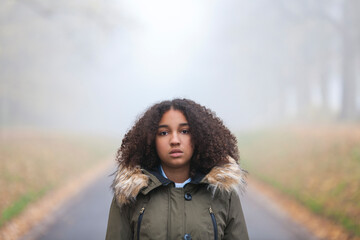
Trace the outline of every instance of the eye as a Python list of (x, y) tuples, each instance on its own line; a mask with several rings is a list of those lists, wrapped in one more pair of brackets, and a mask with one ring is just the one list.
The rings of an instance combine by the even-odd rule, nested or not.
[(189, 134), (190, 133), (189, 129), (182, 129), (180, 132), (183, 134)]
[(168, 132), (166, 131), (159, 131), (158, 134), (160, 136), (164, 136), (168, 135)]

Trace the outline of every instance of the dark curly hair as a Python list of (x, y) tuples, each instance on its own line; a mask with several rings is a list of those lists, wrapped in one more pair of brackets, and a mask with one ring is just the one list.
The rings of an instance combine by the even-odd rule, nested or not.
[(171, 101), (165, 101), (158, 103), (147, 109), (143, 115), (136, 121), (134, 125), (123, 138), (121, 146), (118, 150), (116, 158), (117, 161), (127, 167), (133, 167), (139, 164), (142, 168), (153, 169), (160, 164), (160, 160), (157, 154), (155, 143), (155, 139), (159, 123), (164, 113), (172, 109), (181, 111), (187, 119), (189, 125), (192, 143), (194, 147), (194, 151), (191, 160), (191, 175), (194, 175), (196, 171), (207, 174), (214, 166), (225, 164), (229, 162), (228, 155), (238, 162), (239, 156), (236, 138), (216, 115), (216, 114), (209, 109), (194, 102), (188, 99), (175, 99)]

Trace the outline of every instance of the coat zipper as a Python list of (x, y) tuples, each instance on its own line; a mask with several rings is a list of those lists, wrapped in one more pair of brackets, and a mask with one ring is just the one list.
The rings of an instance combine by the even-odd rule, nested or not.
[(137, 233), (137, 240), (141, 239), (140, 238), (140, 231), (141, 223), (145, 209), (145, 207), (144, 207), (140, 210), (140, 214), (138, 218)]
[(211, 207), (210, 206), (209, 210), (213, 225), (214, 231), (214, 239), (217, 240), (218, 238), (218, 232), (217, 225), (214, 213), (213, 212)]

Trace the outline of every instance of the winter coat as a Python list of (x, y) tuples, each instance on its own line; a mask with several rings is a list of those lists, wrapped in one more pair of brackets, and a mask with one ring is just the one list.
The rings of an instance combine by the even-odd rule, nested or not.
[(249, 240), (247, 229), (239, 197), (239, 192), (244, 186), (243, 171), (235, 161), (231, 159), (231, 162), (222, 166), (216, 166), (206, 175), (197, 173), (190, 183), (186, 184), (183, 188), (175, 188), (174, 183), (167, 179), (157, 170), (150, 171), (137, 167), (130, 169), (119, 166), (113, 183), (114, 197), (110, 209), (107, 231), (106, 240), (112, 240), (119, 239), (123, 240), (138, 239), (178, 240), (182, 239), (205, 240), (216, 239), (237, 240)]

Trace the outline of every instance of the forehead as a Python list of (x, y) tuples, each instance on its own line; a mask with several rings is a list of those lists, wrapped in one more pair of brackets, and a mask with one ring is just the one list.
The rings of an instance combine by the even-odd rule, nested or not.
[(170, 110), (164, 113), (159, 123), (159, 125), (163, 125), (178, 124), (187, 123), (187, 119), (186, 118), (182, 112), (178, 110), (170, 109)]

